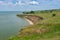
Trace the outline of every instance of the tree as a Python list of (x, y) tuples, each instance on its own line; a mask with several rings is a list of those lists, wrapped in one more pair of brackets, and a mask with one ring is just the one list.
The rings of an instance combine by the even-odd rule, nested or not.
[(34, 11), (30, 11), (30, 13), (34, 13)]

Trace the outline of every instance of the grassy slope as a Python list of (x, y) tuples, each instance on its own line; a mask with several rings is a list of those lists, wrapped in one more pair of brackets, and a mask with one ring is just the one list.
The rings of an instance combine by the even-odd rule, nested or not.
[[(26, 28), (23, 28), (23, 30), (22, 31), (20, 31), (20, 33), (21, 35), (18, 35), (18, 36), (10, 37), (9, 40), (60, 40), (60, 12), (59, 11), (53, 11), (52, 13), (38, 13), (38, 14), (34, 14), (34, 15), (37, 15), (43, 17), (45, 19), (41, 21), (41, 20), (39, 22), (37, 22), (38, 23), (31, 26), (27, 26)], [(53, 13), (56, 14), (56, 16), (52, 17), (52, 15)], [(38, 32), (35, 31), (38, 30)], [(28, 33), (28, 34), (27, 33)], [(22, 35), (22, 36), (21, 36)]]

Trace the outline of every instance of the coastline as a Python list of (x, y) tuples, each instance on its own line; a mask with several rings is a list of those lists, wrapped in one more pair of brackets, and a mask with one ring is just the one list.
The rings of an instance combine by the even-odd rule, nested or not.
[(23, 18), (28, 22), (29, 22), (30, 26), (31, 25), (35, 24), (30, 20), (26, 18)]
[(38, 16), (34, 15), (29, 15), (25, 14), (27, 15), (16, 15), (19, 17), (23, 18), (28, 22), (29, 22), (30, 25), (36, 24), (36, 22), (40, 21), (38, 20), (43, 20), (43, 17)]
[[(28, 15), (26, 14), (25, 15), (23, 14), (23, 15), (17, 15), (18, 17), (20, 17), (26, 20), (27, 22), (29, 22), (30, 25), (27, 26), (23, 28), (19, 32), (18, 35), (15, 36), (10, 38), (10, 40), (59, 40), (60, 39), (60, 32), (59, 31), (60, 31), (60, 19), (59, 19), (60, 18), (59, 12), (60, 13), (60, 10), (57, 10), (57, 11), (56, 10), (50, 10), (50, 11), (49, 10), (46, 10), (46, 11), (42, 11), (41, 15), (40, 12), (38, 13), (38, 10), (37, 13), (38, 13), (38, 15), (36, 14), (36, 15)], [(55, 16), (53, 14), (55, 14)], [(51, 12), (51, 11), (53, 11)], [(55, 11), (56, 11), (56, 12)], [(40, 21), (41, 20), (41, 21)]]

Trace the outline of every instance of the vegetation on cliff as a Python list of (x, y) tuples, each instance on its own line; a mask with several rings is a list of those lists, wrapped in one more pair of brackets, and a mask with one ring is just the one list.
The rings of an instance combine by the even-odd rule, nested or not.
[[(45, 18), (43, 20), (39, 20), (36, 24), (28, 26), (24, 28), (19, 31), (18, 35), (14, 36), (15, 37), (10, 37), (9, 40), (60, 40), (60, 10), (46, 10), (44, 11), (33, 11), (35, 12), (31, 14), (31, 12), (28, 12), (29, 15), (34, 15), (39, 16)], [(25, 15), (27, 15), (26, 12)]]

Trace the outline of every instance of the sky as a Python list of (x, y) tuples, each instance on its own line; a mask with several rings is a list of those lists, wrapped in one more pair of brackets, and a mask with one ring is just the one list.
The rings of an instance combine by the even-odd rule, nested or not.
[(60, 9), (60, 0), (0, 0), (0, 11), (24, 11), (37, 10), (42, 10), (55, 9)]

